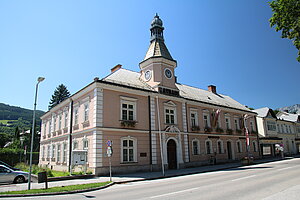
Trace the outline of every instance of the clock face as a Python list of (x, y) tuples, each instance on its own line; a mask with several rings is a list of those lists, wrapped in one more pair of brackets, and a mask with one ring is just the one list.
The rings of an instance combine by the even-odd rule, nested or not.
[(149, 70), (145, 72), (145, 80), (148, 81), (151, 79), (151, 71)]
[(166, 68), (165, 71), (165, 76), (169, 79), (173, 78), (172, 77), (172, 71), (170, 69)]

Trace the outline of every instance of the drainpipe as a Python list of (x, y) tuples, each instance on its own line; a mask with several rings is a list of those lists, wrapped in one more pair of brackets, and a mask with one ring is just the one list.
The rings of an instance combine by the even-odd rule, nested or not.
[(188, 149), (189, 163), (190, 161), (190, 142), (189, 133), (188, 135), (189, 131), (189, 127), (188, 114), (187, 107), (187, 103), (185, 103), (186, 111), (186, 121), (187, 131), (188, 145)]
[(72, 167), (72, 128), (73, 124), (72, 126), (73, 122), (73, 100), (71, 99), (70, 105), (70, 109), (69, 113), (70, 111), (69, 127), (69, 166), (68, 170), (70, 174), (71, 173)]
[(149, 151), (150, 149), (149, 153), (150, 151), (149, 156), (150, 159), (149, 162), (150, 160), (149, 164), (150, 162), (151, 171), (153, 170), (152, 167), (153, 167), (152, 164), (153, 164), (152, 161), (152, 137), (151, 122), (151, 98), (152, 97), (148, 96), (148, 110), (149, 116), (148, 114), (149, 122)]

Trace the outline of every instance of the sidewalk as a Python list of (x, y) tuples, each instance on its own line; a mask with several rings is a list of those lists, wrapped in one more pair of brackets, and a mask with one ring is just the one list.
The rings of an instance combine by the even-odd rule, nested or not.
[[(156, 172), (144, 172), (128, 174), (116, 175), (113, 174), (112, 181), (118, 184), (122, 183), (140, 181), (145, 180), (149, 180), (165, 178), (185, 175), (201, 173), (208, 172), (223, 170), (232, 168), (241, 167), (242, 166), (240, 162), (231, 163), (212, 165), (204, 166), (192, 168), (188, 168), (175, 170), (169, 170), (165, 172), (165, 176), (162, 176), (162, 171)], [(109, 181), (110, 178), (107, 176), (103, 177), (97, 177), (89, 179), (79, 179), (60, 181), (56, 181), (48, 182), (48, 187), (66, 186), (69, 185), (83, 184)], [(0, 192), (10, 191), (27, 190), (28, 188), (28, 183), (21, 184), (14, 184), (0, 185)], [(254, 161), (254, 164), (256, 164), (277, 161), (286, 159), (290, 159), (287, 157), (283, 159), (277, 158), (263, 159)], [(45, 183), (40, 183), (34, 182), (30, 185), (32, 189), (41, 189), (45, 187)]]

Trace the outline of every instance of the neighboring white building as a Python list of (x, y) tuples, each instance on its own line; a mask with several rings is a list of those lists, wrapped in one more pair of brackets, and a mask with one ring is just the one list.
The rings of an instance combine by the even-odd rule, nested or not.
[[(296, 148), (296, 141), (300, 134), (299, 131), (300, 128), (298, 128), (298, 135), (296, 129), (300, 126), (296, 124), (297, 118), (296, 116), (291, 116), (292, 114), (280, 112), (276, 115), (272, 109), (266, 107), (254, 110), (258, 115), (256, 116), (257, 122), (258, 133), (260, 141), (260, 145), (262, 152), (262, 156), (279, 156), (280, 152), (279, 153), (280, 148), (278, 147), (283, 147), (284, 155), (292, 155), (300, 152)], [(300, 139), (298, 145), (298, 147), (300, 143)]]
[[(289, 144), (288, 146), (290, 146), (293, 148), (289, 150), (294, 153), (300, 153), (300, 115), (298, 114), (294, 114), (286, 112), (283, 112), (279, 111), (276, 116), (280, 120), (278, 124), (279, 133), (284, 136), (282, 137), (285, 138), (290, 138), (285, 140), (285, 142)], [(294, 138), (291, 137), (294, 136)]]

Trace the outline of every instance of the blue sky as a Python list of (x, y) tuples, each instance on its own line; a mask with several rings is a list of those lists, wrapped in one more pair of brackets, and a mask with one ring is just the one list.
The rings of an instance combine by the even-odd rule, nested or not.
[(0, 83), (1, 87), (0, 102), (32, 109), (33, 105), (36, 80), (39, 75), (47, 78), (40, 84), (37, 109), (46, 111), (52, 94), (57, 86), (62, 83), (66, 85), (72, 94), (93, 81), (94, 77), (104, 77), (109, 74), (111, 68), (117, 64), (122, 64), (124, 68), (135, 71), (139, 71), (139, 62), (143, 59), (149, 45), (150, 31), (150, 22), (157, 11), (163, 21), (165, 29), (164, 34), (166, 44), (173, 58), (179, 63), (175, 73), (179, 82), (204, 89), (211, 84), (216, 85), (219, 93), (228, 95), (241, 103), (250, 107), (258, 108), (267, 106), (273, 108), (281, 107), (300, 103), (299, 81), (300, 65), (296, 60), (297, 51), (290, 40), (284, 39), (269, 26), (268, 20), (272, 14), (267, 2), (263, 0), (242, 1), (238, 0), (214, 1), (120, 1), (66, 1), (23, 1), (1, 0), (0, 5), (0, 66), (1, 74)]

